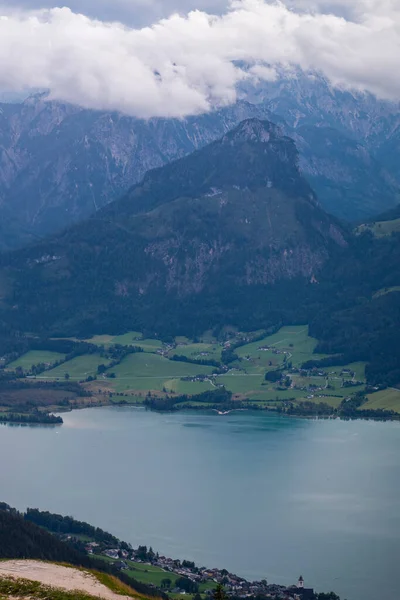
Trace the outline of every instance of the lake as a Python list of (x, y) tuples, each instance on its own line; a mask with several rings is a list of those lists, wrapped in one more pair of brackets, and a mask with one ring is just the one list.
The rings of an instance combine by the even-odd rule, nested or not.
[(29, 506), (70, 515), (105, 529), (134, 545), (145, 544), (170, 557), (194, 560), (200, 565), (225, 568), (249, 579), (265, 578), (271, 583), (292, 584), (303, 574), (306, 584), (320, 591), (335, 591), (348, 600), (373, 600), (384, 597), (398, 597), (398, 562), (400, 554), (400, 423), (294, 419), (259, 413), (236, 412), (224, 417), (211, 413), (158, 414), (135, 408), (116, 408), (106, 407), (63, 414), (65, 424), (59, 428), (0, 426), (1, 486), (0, 499), (22, 510)]

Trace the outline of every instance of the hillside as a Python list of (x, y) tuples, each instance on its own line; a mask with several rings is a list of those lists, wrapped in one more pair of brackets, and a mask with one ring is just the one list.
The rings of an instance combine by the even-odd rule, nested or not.
[(49, 560), (61, 562), (67, 562), (77, 565), (85, 565), (85, 557), (74, 549), (60, 541), (43, 529), (38, 527), (34, 524), (24, 520), (21, 515), (4, 503), (0, 503), (0, 559), (12, 558)]
[(24, 331), (89, 335), (101, 331), (115, 333), (131, 330), (161, 332), (173, 335), (188, 328), (202, 331), (214, 325), (247, 321), (256, 328), (283, 318), (287, 311), (297, 309), (300, 291), (310, 286), (326, 261), (347, 247), (346, 234), (338, 223), (321, 209), (313, 192), (298, 170), (298, 155), (294, 142), (271, 123), (254, 119), (246, 121), (219, 140), (187, 157), (151, 172), (122, 199), (105, 208), (92, 218), (46, 241), (3, 258), (3, 276), (10, 284), (5, 299), (4, 321)]
[(63, 600), (75, 599), (80, 600), (89, 600), (94, 597), (106, 600), (129, 600), (133, 597), (140, 597), (131, 595), (114, 592), (96, 578), (92, 573), (67, 566), (47, 562), (20, 560), (9, 560), (0, 562), (0, 592), (6, 592), (9, 597), (16, 596), (20, 598), (33, 596), (37, 599), (42, 598), (50, 599), (54, 597)]
[[(78, 568), (89, 569), (116, 591), (132, 595), (161, 598), (165, 596), (147, 585), (121, 573), (115, 567), (88, 555), (85, 551), (83, 545), (77, 549), (77, 544), (67, 543), (27, 519), (26, 515), (20, 513), (5, 503), (0, 501), (0, 582), (5, 583), (1, 578), (13, 576), (42, 582), (47, 585), (56, 585), (67, 590), (82, 589), (77, 587), (76, 579), (78, 571), (73, 571), (70, 576), (65, 577), (65, 573), (57, 575), (55, 584), (54, 572), (38, 567), (38, 560), (61, 563), (67, 563)], [(91, 576), (92, 593), (87, 588), (83, 591), (111, 600), (114, 595), (105, 587), (100, 595), (97, 582), (94, 584)], [(99, 529), (91, 528), (108, 540), (116, 540), (111, 535)], [(12, 564), (4, 562), (5, 559), (25, 559), (16, 561)], [(0, 585), (0, 594), (6, 591)], [(32, 597), (32, 589), (26, 596)], [(32, 569), (37, 575), (32, 577)], [(75, 573), (75, 586), (73, 581), (74, 577)], [(59, 585), (62, 578), (63, 584)]]

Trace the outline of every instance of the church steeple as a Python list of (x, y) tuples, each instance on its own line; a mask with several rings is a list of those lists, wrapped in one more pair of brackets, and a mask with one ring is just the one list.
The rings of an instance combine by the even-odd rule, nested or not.
[(302, 576), (300, 576), (298, 582), (297, 587), (303, 589), (304, 587), (304, 580)]

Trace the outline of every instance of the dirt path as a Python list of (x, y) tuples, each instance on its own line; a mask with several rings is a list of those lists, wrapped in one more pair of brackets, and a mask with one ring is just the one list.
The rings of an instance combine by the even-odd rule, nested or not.
[(117, 594), (113, 592), (103, 585), (90, 573), (50, 563), (31, 560), (9, 560), (11, 561), (0, 561), (0, 576), (11, 576), (15, 578), (22, 578), (39, 582), (46, 585), (59, 588), (70, 591), (81, 591), (94, 596), (102, 598), (105, 600), (132, 600), (131, 597)]

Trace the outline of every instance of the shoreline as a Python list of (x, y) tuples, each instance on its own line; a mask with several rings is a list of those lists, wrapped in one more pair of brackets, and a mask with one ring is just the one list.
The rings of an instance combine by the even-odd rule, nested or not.
[(52, 411), (56, 416), (69, 413), (78, 410), (107, 407), (116, 408), (133, 408), (140, 409), (160, 414), (170, 414), (184, 412), (199, 412), (216, 413), (215, 417), (226, 417), (235, 412), (266, 413), (279, 417), (302, 419), (315, 421), (320, 420), (329, 420), (352, 421), (400, 422), (400, 414), (394, 417), (391, 415), (383, 417), (362, 415), (358, 416), (328, 415), (311, 415), (291, 414), (265, 407), (250, 406), (230, 409), (222, 412), (214, 406), (186, 406), (169, 410), (158, 410), (147, 407), (143, 403), (113, 402), (100, 402), (89, 405), (80, 405), (69, 409), (63, 408)]

